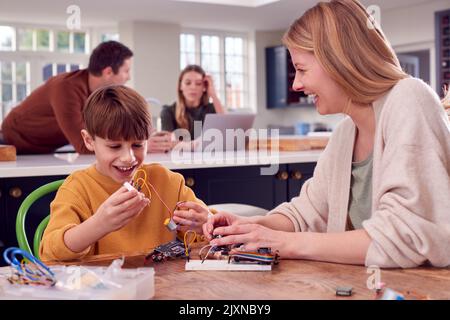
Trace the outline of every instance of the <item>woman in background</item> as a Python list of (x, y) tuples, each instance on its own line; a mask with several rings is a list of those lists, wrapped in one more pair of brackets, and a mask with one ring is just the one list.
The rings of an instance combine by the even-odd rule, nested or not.
[(177, 90), (178, 98), (176, 102), (169, 106), (164, 106), (161, 112), (161, 118), (162, 130), (171, 132), (177, 129), (187, 129), (190, 133), (191, 141), (198, 137), (194, 135), (194, 121), (204, 121), (206, 114), (211, 113), (224, 113), (224, 109), (216, 93), (211, 76), (205, 74), (205, 72), (199, 65), (188, 65), (181, 73), (179, 77)]

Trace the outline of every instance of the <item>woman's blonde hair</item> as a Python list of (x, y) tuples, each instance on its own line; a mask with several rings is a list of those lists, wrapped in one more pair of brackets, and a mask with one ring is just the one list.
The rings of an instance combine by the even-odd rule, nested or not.
[(350, 98), (352, 102), (362, 104), (370, 104), (389, 90), (400, 80), (409, 76), (402, 69), (395, 53), (383, 33), (374, 22), (363, 6), (356, 0), (333, 0), (329, 2), (321, 2), (307, 11), (293, 23), (283, 37), (283, 44), (289, 48), (304, 50), (313, 53), (327, 73), (337, 82)]
[[(177, 90), (177, 99), (175, 111), (175, 115), (176, 121), (179, 127), (190, 130), (190, 125), (188, 117), (186, 113), (186, 103), (185, 99), (181, 90), (181, 85), (183, 78), (185, 74), (192, 71), (201, 74), (203, 79), (205, 78), (206, 74), (204, 70), (200, 66), (196, 65), (187, 65), (182, 71), (179, 76)], [(208, 94), (207, 94), (206, 89), (201, 98), (200, 103), (202, 105), (208, 104), (209, 100)]]

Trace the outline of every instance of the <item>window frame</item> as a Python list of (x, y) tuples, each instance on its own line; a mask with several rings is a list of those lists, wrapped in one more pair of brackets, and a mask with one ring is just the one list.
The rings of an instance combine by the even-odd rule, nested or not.
[[(43, 74), (43, 67), (47, 64), (76, 64), (83, 68), (88, 67), (90, 50), (93, 44), (91, 35), (92, 29), (83, 28), (79, 30), (69, 30), (63, 26), (38, 24), (14, 23), (15, 22), (0, 21), (0, 25), (14, 28), (14, 37), (12, 40), (12, 50), (0, 50), (0, 61), (16, 63), (28, 63), (29, 73), (29, 82), (27, 82), (27, 96), (34, 90), (44, 83)], [(19, 50), (19, 29), (33, 30), (33, 42), (31, 50)], [(70, 31), (69, 46), (69, 52), (60, 52), (56, 50), (56, 45), (55, 40), (59, 31)], [(80, 53), (70, 52), (70, 48), (73, 48), (73, 34), (78, 32), (85, 33), (85, 53)], [(35, 30), (47, 30), (49, 33), (49, 50), (37, 50), (36, 35)], [(5, 107), (0, 99), (0, 106), (1, 110), (0, 119), (0, 124), (6, 116), (5, 112)], [(16, 105), (21, 102), (17, 100), (17, 94), (16, 89), (13, 89), (12, 104)], [(14, 81), (15, 75), (14, 73), (12, 83), (14, 85), (18, 84)]]
[[(103, 33), (114, 33), (119, 34), (118, 30), (116, 26), (88, 28), (83, 28), (75, 30), (69, 30), (63, 25), (57, 25), (35, 24), (0, 21), (0, 25), (14, 28), (14, 37), (12, 40), (13, 50), (7, 51), (0, 50), (0, 61), (19, 63), (24, 62), (29, 63), (29, 83), (27, 83), (27, 95), (44, 83), (43, 74), (43, 69), (46, 64), (75, 64), (79, 65), (80, 69), (88, 67), (90, 53), (92, 49), (101, 42), (101, 37)], [(37, 50), (36, 32), (33, 32), (33, 38), (32, 50), (19, 50), (19, 29), (38, 30), (43, 29), (49, 31), (49, 51)], [(61, 52), (56, 50), (57, 32), (70, 32), (69, 45), (69, 52)], [(74, 33), (85, 33), (85, 53), (73, 52), (74, 40)], [(0, 96), (0, 106), (1, 110), (0, 119), (0, 124), (6, 115), (3, 113), (4, 107)], [(16, 98), (13, 89), (13, 104), (19, 104)]]
[[(195, 38), (195, 63), (201, 66), (201, 58), (202, 54), (201, 47), (201, 36), (215, 36), (219, 37), (220, 76), (222, 87), (220, 88), (216, 88), (219, 93), (220, 91), (220, 98), (222, 103), (228, 111), (251, 112), (256, 112), (255, 108), (251, 105), (252, 98), (250, 74), (250, 42), (251, 38), (249, 33), (218, 30), (206, 29), (182, 28), (180, 32), (180, 38), (182, 34), (192, 34)], [(227, 100), (226, 91), (226, 75), (227, 77), (226, 63), (225, 40), (227, 37), (240, 38), (243, 40), (243, 89), (243, 96), (244, 98), (243, 107), (239, 108), (231, 108), (226, 104)], [(182, 50), (180, 45), (179, 55), (181, 56)], [(179, 58), (177, 63), (181, 63), (181, 58)], [(181, 65), (180, 66), (180, 70), (182, 70)]]

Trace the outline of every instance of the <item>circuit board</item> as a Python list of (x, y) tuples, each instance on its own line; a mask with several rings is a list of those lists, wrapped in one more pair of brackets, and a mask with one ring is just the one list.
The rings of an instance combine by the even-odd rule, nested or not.
[(161, 245), (157, 247), (151, 252), (146, 256), (146, 260), (151, 260), (154, 262), (159, 262), (164, 261), (170, 259), (174, 259), (185, 255), (185, 249), (184, 244), (179, 240), (177, 239)]

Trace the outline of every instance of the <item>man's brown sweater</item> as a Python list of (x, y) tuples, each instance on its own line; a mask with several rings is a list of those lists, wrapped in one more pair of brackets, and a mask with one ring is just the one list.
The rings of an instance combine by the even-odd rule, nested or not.
[(35, 90), (20, 104), (12, 109), (2, 124), (3, 135), (7, 143), (16, 146), (18, 153), (24, 154), (45, 153), (50, 153), (67, 144), (72, 144), (78, 153), (90, 153), (84, 145), (80, 131), (84, 128), (82, 113), (85, 103), (90, 93), (88, 82), (88, 71), (85, 69), (62, 74), (52, 77), (44, 84)]

